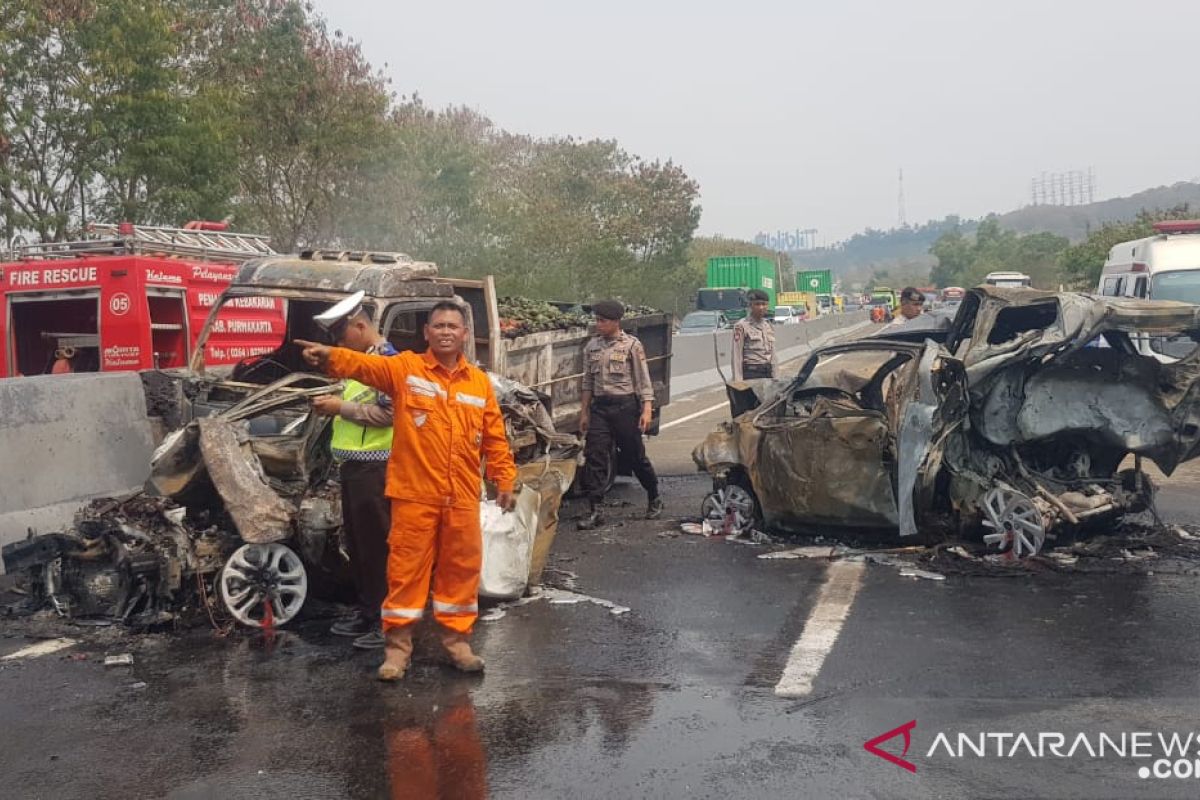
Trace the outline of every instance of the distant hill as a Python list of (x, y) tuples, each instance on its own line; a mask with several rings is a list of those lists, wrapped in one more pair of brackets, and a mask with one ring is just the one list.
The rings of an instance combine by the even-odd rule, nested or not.
[(998, 216), (997, 220), (1002, 227), (1022, 234), (1047, 232), (1066, 237), (1074, 243), (1085, 239), (1088, 233), (1105, 223), (1133, 220), (1141, 210), (1166, 210), (1185, 204), (1195, 209), (1200, 217), (1200, 183), (1180, 182), (1173, 185), (1149, 189), (1127, 197), (1114, 198), (1081, 206), (1030, 206)]
[[(963, 220), (955, 216), (949, 216), (943, 220), (888, 230), (867, 229), (831, 247), (788, 253), (797, 269), (830, 269), (844, 278), (862, 277), (883, 270), (908, 276), (925, 273), (937, 262), (929, 253), (929, 248), (944, 233), (954, 230), (970, 235), (978, 227), (978, 220)], [(1128, 197), (1115, 198), (1079, 206), (1030, 206), (995, 217), (1002, 228), (1022, 234), (1047, 232), (1065, 237), (1074, 243), (1084, 240), (1089, 232), (1108, 222), (1131, 221), (1141, 211), (1165, 210), (1186, 204), (1196, 210), (1196, 216), (1200, 218), (1200, 182), (1180, 182), (1173, 185), (1146, 190)]]

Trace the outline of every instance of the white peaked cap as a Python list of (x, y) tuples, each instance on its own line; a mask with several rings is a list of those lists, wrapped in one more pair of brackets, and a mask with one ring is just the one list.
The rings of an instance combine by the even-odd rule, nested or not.
[(324, 329), (329, 330), (335, 326), (341, 321), (356, 314), (361, 309), (366, 291), (360, 290), (338, 302), (323, 312), (314, 316), (314, 321)]

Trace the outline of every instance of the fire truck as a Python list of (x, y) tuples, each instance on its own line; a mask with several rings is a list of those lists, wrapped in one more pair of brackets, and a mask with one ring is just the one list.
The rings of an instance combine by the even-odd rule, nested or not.
[[(187, 367), (211, 308), (247, 259), (274, 254), (265, 236), (227, 232), (225, 223), (190, 222), (183, 229), (128, 224), (92, 224), (85, 240), (17, 246), (0, 270), (0, 378), (54, 373), (123, 371)], [(247, 298), (224, 305), (204, 346), (204, 363), (229, 365), (274, 350), (285, 333), (285, 300), (277, 298)]]

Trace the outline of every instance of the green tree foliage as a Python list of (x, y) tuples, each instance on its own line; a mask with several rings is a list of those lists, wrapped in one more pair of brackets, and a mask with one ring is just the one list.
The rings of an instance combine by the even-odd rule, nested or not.
[(1158, 221), (1191, 218), (1196, 214), (1185, 204), (1167, 210), (1141, 211), (1134, 221), (1106, 224), (1091, 232), (1085, 241), (1067, 248), (1059, 255), (1059, 264), (1066, 281), (1074, 288), (1092, 292), (1098, 285), (1103, 265), (1112, 247), (1119, 243), (1153, 235), (1153, 224)]
[(929, 250), (938, 261), (931, 271), (929, 281), (939, 287), (980, 285), (987, 274), (994, 271), (1019, 271), (1029, 275), (1035, 287), (1049, 289), (1057, 288), (1059, 284), (1058, 257), (1069, 245), (1064, 237), (1046, 233), (1031, 234), (1023, 236), (1001, 228), (994, 216), (980, 221), (973, 237), (966, 236), (961, 230), (955, 229), (942, 234)]
[(90, 105), (80, 67), (84, 60), (79, 34), (85, 11), (75, 3), (37, 0), (0, 0), (0, 192), (5, 216), (6, 242), (18, 231), (31, 231), (43, 240), (61, 239), (78, 216), (85, 186), (90, 177), (87, 150)]
[(700, 216), (697, 185), (676, 163), (641, 159), (612, 141), (525, 137), (499, 130), (485, 117), (468, 108), (429, 109), (418, 97), (395, 99), (384, 76), (366, 61), (358, 46), (295, 0), (0, 0), (0, 208), (8, 239), (18, 230), (46, 240), (63, 239), (89, 220), (102, 219), (177, 226), (188, 219), (232, 217), (238, 228), (266, 232), (280, 251), (304, 247), (393, 249), (439, 263), (446, 275), (496, 276), (502, 292), (577, 300), (606, 294), (671, 308), (692, 274), (686, 255)]

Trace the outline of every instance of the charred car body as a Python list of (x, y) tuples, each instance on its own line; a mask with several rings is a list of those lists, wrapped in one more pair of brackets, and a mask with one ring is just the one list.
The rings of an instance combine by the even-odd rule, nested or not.
[[(713, 475), (714, 493), (705, 500), (705, 514), (742, 526), (759, 517), (767, 526), (796, 532), (826, 526), (895, 530), (902, 536), (984, 527), (986, 540), (1019, 557), (1038, 551), (1048, 531), (1152, 507), (1152, 487), (1141, 466), (1149, 458), (1168, 476), (1177, 465), (1196, 456), (1200, 440), (1200, 349), (1174, 361), (1141, 355), (1135, 345), (1140, 337), (1176, 337), (1200, 330), (1200, 308), (1188, 304), (1103, 298), (1082, 294), (982, 287), (969, 292), (949, 327), (917, 325), (882, 338), (830, 346), (816, 351), (793, 380), (765, 385), (738, 384), (730, 390), (740, 413), (708, 436), (692, 455), (699, 468)], [(1132, 468), (1121, 469), (1131, 455)]]
[[(249, 626), (285, 624), (299, 612), (311, 590), (328, 599), (336, 599), (349, 587), (348, 558), (342, 545), (340, 499), (329, 443), (330, 419), (310, 412), (312, 396), (342, 392), (342, 383), (308, 372), (294, 339), (320, 340), (323, 336), (312, 317), (352, 291), (365, 290), (364, 308), (397, 350), (424, 350), (423, 325), (436, 302), (458, 299), (473, 331), (470, 299), (457, 294), (451, 282), (438, 279), (436, 267), (395, 253), (307, 253), (298, 256), (275, 256), (247, 262), (213, 308), (187, 371), (145, 375), (149, 411), (171, 428), (153, 455), (148, 491), (133, 497), (96, 501), (78, 513), (73, 530), (30, 538), (3, 548), (6, 570), (30, 573), (34, 599), (46, 601), (63, 615), (104, 617), (149, 624), (171, 620), (190, 610), (221, 611), (209, 597), (218, 598), (228, 617)], [(515, 382), (492, 375), (518, 468), (533, 461), (538, 469), (520, 473), (525, 484), (541, 493), (544, 512), (555, 515), (563, 486), (570, 484), (579, 443), (573, 435), (557, 433), (543, 396)], [(222, 330), (222, 307), (282, 313), (276, 347), (245, 354), (235, 366), (209, 369), (205, 360), (214, 355), (209, 336)], [(468, 357), (476, 355), (469, 340)]]

